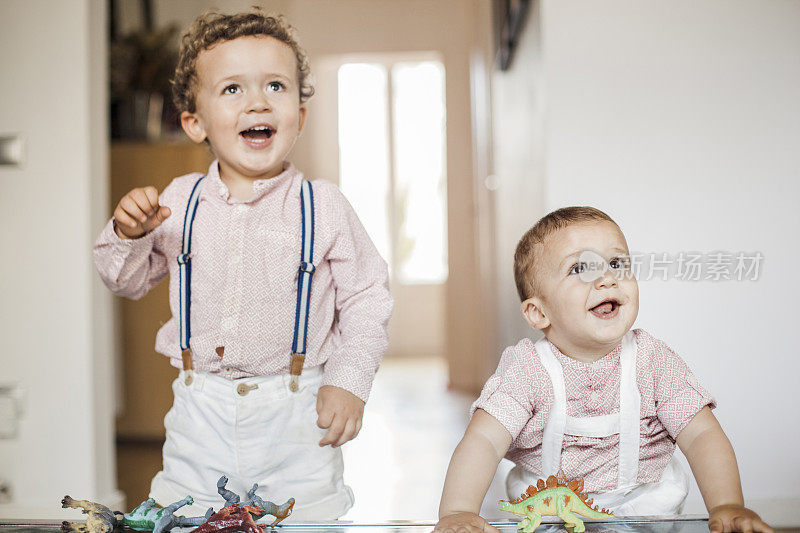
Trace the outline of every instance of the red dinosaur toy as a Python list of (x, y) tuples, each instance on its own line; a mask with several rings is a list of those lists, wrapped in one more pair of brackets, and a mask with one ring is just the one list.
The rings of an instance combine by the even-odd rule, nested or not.
[(232, 533), (236, 532), (253, 533), (265, 533), (266, 527), (255, 523), (253, 516), (262, 516), (265, 514), (262, 508), (251, 506), (244, 506), (237, 504), (233, 504), (223, 508), (219, 511), (213, 514), (207, 521), (190, 533)]

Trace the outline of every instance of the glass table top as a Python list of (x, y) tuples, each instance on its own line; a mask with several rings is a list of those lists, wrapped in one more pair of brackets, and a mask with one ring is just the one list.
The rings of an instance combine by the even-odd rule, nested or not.
[[(708, 524), (706, 519), (693, 517), (678, 517), (667, 519), (644, 517), (626, 517), (608, 521), (595, 521), (585, 520), (586, 533), (611, 533), (634, 532), (665, 533), (708, 533)], [(275, 532), (292, 533), (427, 533), (433, 529), (434, 522), (389, 521), (378, 523), (351, 523), (344, 521), (334, 522), (303, 523), (279, 525)], [(49, 521), (24, 521), (0, 520), (0, 533), (60, 533), (60, 523)], [(536, 529), (536, 533), (551, 533), (568, 531), (561, 522), (545, 522)], [(516, 520), (490, 521), (503, 533), (516, 533)], [(189, 533), (192, 528), (174, 528), (171, 533)]]

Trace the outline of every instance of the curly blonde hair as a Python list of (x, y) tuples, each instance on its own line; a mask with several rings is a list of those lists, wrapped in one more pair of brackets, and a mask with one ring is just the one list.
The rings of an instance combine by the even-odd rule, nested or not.
[(536, 257), (534, 250), (536, 245), (543, 242), (550, 235), (559, 230), (574, 224), (593, 221), (605, 221), (610, 222), (618, 226), (610, 216), (596, 208), (585, 206), (572, 206), (558, 209), (544, 216), (522, 236), (516, 248), (514, 258), (514, 278), (519, 297), (522, 302), (540, 293), (535, 272), (536, 261), (542, 259)]
[(265, 15), (259, 8), (255, 7), (251, 11), (228, 15), (213, 11), (206, 12), (198, 17), (183, 36), (177, 66), (171, 82), (174, 103), (179, 113), (185, 111), (192, 113), (196, 111), (196, 94), (197, 74), (196, 70), (197, 58), (202, 51), (207, 50), (217, 43), (245, 36), (270, 36), (290, 46), (296, 57), (300, 103), (306, 102), (315, 92), (310, 78), (310, 68), (306, 52), (298, 43), (295, 30), (281, 15)]

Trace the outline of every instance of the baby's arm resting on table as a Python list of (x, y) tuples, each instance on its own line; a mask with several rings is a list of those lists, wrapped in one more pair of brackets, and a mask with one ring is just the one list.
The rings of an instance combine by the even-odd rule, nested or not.
[(320, 446), (330, 445), (337, 447), (351, 440), (357, 436), (362, 426), (362, 420), (365, 402), (347, 390), (331, 385), (324, 385), (319, 388), (316, 407), (318, 415), (317, 426), (323, 429), (330, 429), (319, 443)]
[(464, 436), (456, 448), (451, 459), (446, 476), (439, 512), (439, 521), (434, 530), (443, 533), (451, 533), (459, 531), (482, 532), (495, 532), (499, 531), (478, 515), (480, 507), (500, 461), (505, 455), (512, 442), (511, 434), (496, 418), (481, 409), (477, 408), (467, 428)]
[(678, 435), (676, 440), (681, 450), (687, 458), (709, 513), (709, 528), (711, 532), (725, 532), (738, 531), (747, 533), (754, 531), (771, 533), (772, 529), (754, 512), (745, 508), (737, 464), (733, 448), (710, 408), (706, 406), (701, 409), (683, 430)]

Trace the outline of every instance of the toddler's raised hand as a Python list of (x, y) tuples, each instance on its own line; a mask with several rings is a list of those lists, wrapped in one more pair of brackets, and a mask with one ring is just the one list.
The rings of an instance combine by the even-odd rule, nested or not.
[(330, 429), (319, 443), (320, 446), (330, 445), (337, 447), (356, 437), (361, 428), (365, 402), (347, 390), (334, 386), (326, 385), (319, 388), (316, 407), (318, 415), (317, 424), (321, 429)]
[(148, 186), (146, 187), (133, 189), (122, 198), (114, 210), (115, 232), (120, 238), (127, 239), (137, 238), (151, 231), (160, 225), (172, 213), (168, 207), (159, 205), (158, 190), (154, 187)]
[(498, 529), (491, 525), (483, 518), (477, 514), (469, 512), (459, 512), (440, 518), (434, 529), (434, 533), (499, 533)]
[(747, 533), (756, 532), (773, 533), (772, 528), (762, 521), (757, 514), (741, 505), (730, 504), (728, 505), (720, 505), (711, 509), (709, 513), (709, 529), (711, 533), (721, 533), (738, 532)]

